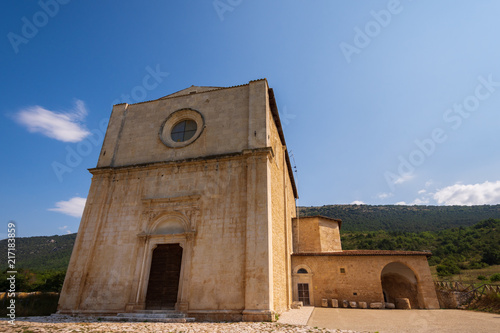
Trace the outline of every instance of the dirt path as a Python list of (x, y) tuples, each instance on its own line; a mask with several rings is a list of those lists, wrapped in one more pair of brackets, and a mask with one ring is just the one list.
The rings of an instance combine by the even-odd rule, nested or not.
[(346, 329), (359, 331), (387, 333), (415, 333), (428, 332), (451, 333), (463, 332), (472, 333), (481, 333), (500, 332), (500, 314), (493, 314), (461, 310), (377, 310), (349, 309), (315, 308), (308, 322), (308, 326), (335, 329)]

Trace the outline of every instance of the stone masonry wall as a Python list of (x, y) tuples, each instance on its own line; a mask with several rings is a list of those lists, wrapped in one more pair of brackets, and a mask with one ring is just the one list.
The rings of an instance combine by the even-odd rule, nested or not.
[(285, 150), (278, 135), (276, 126), (269, 112), (270, 124), (270, 141), (274, 154), (274, 158), (271, 158), (269, 162), (271, 173), (272, 217), (273, 269), (273, 288), (274, 310), (279, 313), (288, 310), (291, 302), (290, 291), (291, 287), (291, 283), (289, 279), (291, 269), (290, 264), (291, 242), (291, 220), (295, 213), (295, 201), (291, 184), (284, 156)]
[[(379, 302), (384, 301), (381, 283), (381, 272), (386, 265), (392, 262), (399, 262), (409, 267), (415, 273), (419, 286), (419, 292), (423, 300), (423, 307), (430, 309), (439, 307), (426, 257), (422, 256), (312, 256), (292, 256), (292, 267), (304, 264), (311, 268), (313, 274), (314, 296), (314, 306), (321, 306), (321, 299), (335, 299), (352, 301)], [(340, 272), (342, 267), (344, 272)]]
[(102, 309), (123, 311), (125, 304), (134, 298), (131, 277), (137, 277), (136, 267), (142, 244), (137, 235), (147, 229), (148, 220), (141, 215), (141, 199), (186, 196), (201, 193), (200, 217), (193, 226), (196, 230), (191, 265), (192, 275), (190, 279), (190, 309), (244, 309), (244, 298), (245, 243), (246, 195), (241, 189), (246, 189), (246, 163), (244, 158), (233, 158), (178, 165), (168, 165), (154, 169), (129, 170), (112, 174), (99, 174), (94, 177), (92, 192), (96, 192), (97, 198), (89, 194), (90, 201), (87, 206), (74, 253), (81, 258), (87, 258), (87, 265), (77, 265), (68, 271), (69, 277), (64, 287), (68, 296), (62, 299), (61, 306), (68, 309), (98, 310)]

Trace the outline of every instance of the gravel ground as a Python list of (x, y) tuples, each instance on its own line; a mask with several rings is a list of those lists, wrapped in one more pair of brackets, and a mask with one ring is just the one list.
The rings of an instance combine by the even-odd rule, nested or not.
[(278, 323), (296, 325), (307, 325), (309, 319), (314, 309), (314, 306), (308, 306), (298, 309), (292, 309), (286, 312), (281, 314)]
[(177, 323), (173, 324), (167, 323), (128, 323), (106, 322), (97, 320), (97, 318), (81, 317), (74, 317), (58, 315), (47, 317), (34, 317), (18, 318), (13, 326), (5, 320), (0, 321), (0, 332), (32, 333), (47, 332), (71, 333), (84, 332), (88, 333), (95, 332), (151, 332), (178, 333), (182, 332), (186, 333), (205, 332), (233, 332), (237, 333), (250, 332), (264, 332), (317, 333), (321, 332), (350, 333), (357, 333), (353, 331), (318, 328), (314, 328), (302, 325), (292, 325), (281, 323), (246, 323), (242, 322), (234, 323)]
[(402, 333), (456, 333), (460, 332), (469, 333), (495, 333), (500, 332), (500, 315), (496, 314), (453, 309), (439, 310), (385, 310), (363, 309), (349, 309), (315, 308), (313, 313), (308, 323), (311, 326), (340, 329), (351, 329), (361, 331), (377, 331), (381, 333), (391, 333), (395, 332)]

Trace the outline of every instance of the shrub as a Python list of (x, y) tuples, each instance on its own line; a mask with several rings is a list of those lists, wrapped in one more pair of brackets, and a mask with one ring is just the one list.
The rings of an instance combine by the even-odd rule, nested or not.
[(460, 273), (460, 269), (455, 261), (449, 258), (447, 258), (439, 265), (437, 265), (436, 269), (439, 276), (443, 277), (444, 276), (448, 276), (458, 274)]
[[(23, 293), (21, 292), (16, 294), (16, 317), (35, 316), (47, 316), (56, 312), (59, 298), (59, 293), (45, 292)], [(0, 316), (5, 317), (7, 316), (7, 306), (10, 302), (10, 298), (7, 298), (4, 293), (0, 299)]]
[(469, 265), (469, 269), (480, 269), (488, 266), (489, 265), (483, 262), (471, 262)]
[(500, 250), (497, 248), (488, 248), (483, 252), (482, 261), (483, 262), (489, 265), (495, 265), (500, 264)]
[(500, 273), (496, 273), (492, 275), (491, 274), (490, 281), (492, 282), (496, 282), (500, 281)]
[(477, 278), (477, 279), (482, 281), (487, 280), (486, 276), (482, 275), (479, 275)]
[(437, 265), (436, 269), (439, 277), (440, 276), (442, 277), (444, 276), (448, 276), (458, 274), (460, 273), (460, 269), (455, 265), (456, 266), (451, 265), (443, 264), (441, 265)]

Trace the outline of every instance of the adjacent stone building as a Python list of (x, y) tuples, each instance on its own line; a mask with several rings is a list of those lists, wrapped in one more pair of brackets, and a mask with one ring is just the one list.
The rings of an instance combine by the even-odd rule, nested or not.
[(293, 219), (293, 243), (294, 247), (292, 257), (293, 300), (301, 301), (306, 305), (322, 306), (322, 300), (328, 300), (335, 299), (340, 302), (344, 301), (369, 304), (376, 303), (391, 303), (395, 304), (397, 299), (407, 299), (411, 308), (416, 309), (434, 309), (439, 307), (435, 290), (427, 260), (430, 253), (426, 252), (398, 251), (342, 250), (339, 231), (341, 226), (340, 220), (318, 216), (314, 217), (302, 217)]
[[(90, 169), (93, 178), (59, 303), (59, 313), (100, 314), (173, 309), (199, 319), (260, 321), (274, 319), (274, 314), (288, 310), (293, 301), (303, 297), (306, 283), (310, 304), (316, 304), (321, 298), (330, 297), (379, 301), (398, 295), (383, 286), (384, 270), (398, 275), (387, 283), (399, 283), (401, 275), (417, 288), (414, 302), (419, 307), (434, 308), (428, 283), (432, 284), (425, 254), (367, 253), (342, 251), (340, 241), (340, 221), (318, 217), (295, 219), (297, 191), (273, 91), (265, 80), (256, 80), (244, 85), (226, 88), (194, 86), (156, 100), (129, 105), (114, 105), (96, 169)], [(355, 274), (364, 271), (367, 280)]]

